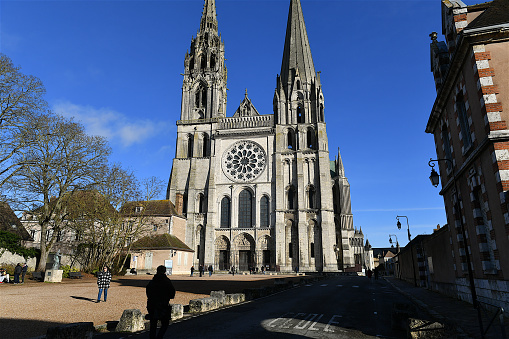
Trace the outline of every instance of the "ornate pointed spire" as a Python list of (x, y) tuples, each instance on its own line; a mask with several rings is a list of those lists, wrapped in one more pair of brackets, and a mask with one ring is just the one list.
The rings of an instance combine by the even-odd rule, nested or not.
[(286, 35), (281, 71), (281, 80), (284, 87), (293, 82), (293, 77), (298, 73), (303, 83), (310, 83), (316, 76), (310, 48), (302, 10), (300, 0), (291, 0), (289, 11)]
[(341, 156), (339, 146), (338, 149), (338, 153), (336, 162), (337, 170), (336, 169), (337, 174), (341, 177), (345, 177), (345, 171)]
[(211, 30), (217, 33), (218, 31), (218, 26), (216, 13), (215, 0), (205, 0), (204, 7), (200, 24), (200, 31), (202, 32), (206, 31)]

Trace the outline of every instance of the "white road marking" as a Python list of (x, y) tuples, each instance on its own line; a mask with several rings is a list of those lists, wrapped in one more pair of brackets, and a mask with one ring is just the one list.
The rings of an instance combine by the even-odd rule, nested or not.
[[(289, 317), (291, 318), (289, 318), (284, 322), (283, 323), (283, 324), (278, 327), (282, 328), (287, 328), (291, 327), (286, 325), (290, 322), (292, 322), (290, 321), (294, 318)], [(294, 314), (292, 313), (287, 313), (290, 314)]]
[[(312, 320), (318, 316), (318, 314), (309, 314), (306, 318), (300, 321), (294, 328), (300, 330), (306, 328)], [(311, 317), (312, 318), (308, 320), (309, 317)], [(303, 323), (304, 323), (304, 325), (300, 325)]]
[(330, 328), (331, 324), (339, 324), (339, 322), (333, 320), (337, 317), (338, 318), (342, 316), (338, 315), (333, 315), (332, 317), (326, 326), (325, 325), (324, 331), (327, 332), (334, 332), (334, 330)]
[(308, 286), (312, 286), (312, 284), (308, 284), (304, 286), (310, 287)]
[(320, 286), (324, 287), (329, 285), (328, 284), (323, 284)]
[(320, 329), (314, 327), (320, 320), (323, 316), (323, 314), (320, 314), (319, 318), (312, 324), (311, 325), (308, 330), (317, 331)]
[(343, 287), (343, 285), (337, 285), (337, 287)]
[(355, 288), (359, 288), (359, 286), (355, 285), (351, 287)]

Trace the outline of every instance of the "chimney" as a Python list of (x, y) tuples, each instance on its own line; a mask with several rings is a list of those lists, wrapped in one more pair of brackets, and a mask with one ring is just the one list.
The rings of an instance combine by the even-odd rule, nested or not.
[(184, 197), (182, 193), (176, 193), (175, 204), (175, 208), (178, 215), (182, 215), (183, 213), (183, 201)]

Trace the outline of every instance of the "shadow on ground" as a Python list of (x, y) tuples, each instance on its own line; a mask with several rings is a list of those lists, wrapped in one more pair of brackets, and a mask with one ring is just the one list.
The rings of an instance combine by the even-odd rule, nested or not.
[[(254, 288), (258, 288), (268, 286), (274, 286), (274, 279), (272, 278), (250, 281), (246, 281), (232, 280), (229, 276), (225, 276), (224, 279), (218, 280), (209, 280), (205, 277), (191, 277), (175, 279), (172, 279), (172, 283), (177, 291), (197, 294), (210, 294), (211, 291), (224, 290), (226, 294), (233, 293), (242, 293), (245, 289)], [(124, 286), (132, 286), (145, 288), (149, 281), (145, 279), (126, 279), (121, 278), (113, 280), (116, 282)], [(302, 277), (285, 277), (285, 282), (292, 282), (297, 283), (301, 282)]]
[[(56, 326), (64, 325), (64, 323), (50, 322), (26, 319), (17, 319), (1, 317), (0, 320), (0, 325), (1, 333), (0, 335), (2, 339), (10, 339), (31, 338), (41, 336), (46, 334), (47, 328), (51, 327)], [(7, 309), (4, 309), (2, 313), (8, 315)]]
[(92, 298), (83, 297), (77, 296), (70, 296), (71, 298), (79, 300), (87, 301), (92, 302), (96, 302), (96, 299)]

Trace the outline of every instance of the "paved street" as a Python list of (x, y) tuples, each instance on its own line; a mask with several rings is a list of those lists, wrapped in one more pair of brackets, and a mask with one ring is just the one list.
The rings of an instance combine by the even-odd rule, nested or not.
[[(393, 303), (410, 303), (410, 301), (384, 280), (369, 281), (366, 277), (354, 277), (346, 276), (324, 280), (289, 290), (261, 299), (241, 305), (199, 316), (172, 324), (166, 334), (167, 338), (272, 338), (298, 337), (319, 338), (369, 338), (373, 337), (394, 338), (404, 337), (405, 332), (391, 330), (391, 312)], [(121, 334), (112, 333), (99, 336), (103, 339), (126, 337)], [(141, 339), (149, 337), (147, 332), (131, 337)]]

